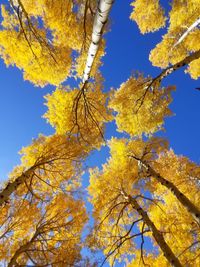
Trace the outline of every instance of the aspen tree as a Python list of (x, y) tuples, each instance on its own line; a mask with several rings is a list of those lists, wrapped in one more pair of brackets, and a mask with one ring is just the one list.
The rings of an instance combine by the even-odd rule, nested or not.
[[(37, 196), (37, 191), (39, 190), (41, 199), (49, 189), (52, 193), (54, 189), (62, 187), (66, 184), (65, 190), (69, 189), (75, 185), (80, 183), (79, 179), (82, 171), (81, 168), (81, 163), (87, 154), (87, 148), (84, 148), (82, 145), (78, 144), (74, 138), (68, 138), (63, 135), (54, 135), (49, 137), (41, 136), (36, 140), (35, 139), (31, 145), (26, 147), (21, 150), (22, 156), (20, 165), (14, 168), (6, 185), (0, 193), (0, 204), (1, 206), (8, 201), (12, 193), (16, 191), (19, 188), (25, 196), (27, 191)], [(24, 185), (21, 190), (20, 185)], [(26, 188), (26, 191), (22, 191)], [(68, 181), (69, 185), (67, 185)], [(70, 185), (71, 180), (71, 187)]]
[[(133, 265), (138, 262), (138, 256), (144, 265), (152, 263), (154, 258), (158, 258), (158, 264), (163, 263), (163, 266), (169, 266), (169, 262), (172, 266), (183, 266), (187, 259), (192, 262), (198, 258), (198, 248), (195, 250), (195, 244), (198, 245), (199, 235), (199, 228), (198, 217), (193, 214), (183, 203), (177, 195), (167, 186), (150, 173), (143, 163), (151, 165), (155, 170), (160, 171), (165, 178), (166, 183), (176, 189), (189, 204), (199, 210), (199, 196), (197, 192), (199, 191), (199, 166), (185, 158), (176, 156), (173, 151), (169, 151), (165, 140), (157, 138), (153, 138), (145, 142), (142, 140), (112, 139), (110, 142), (110, 157), (100, 170), (96, 169), (92, 170), (89, 189), (90, 199), (95, 208), (93, 214), (95, 221), (94, 232), (91, 236), (90, 243), (91, 247), (101, 247), (107, 260), (112, 264), (117, 260), (124, 261), (128, 260), (128, 257), (133, 257)], [(155, 248), (150, 248), (146, 251), (144, 245), (147, 241), (147, 237), (153, 241), (154, 246), (158, 246), (160, 254), (155, 253)], [(136, 248), (136, 237), (141, 237), (140, 249)], [(184, 246), (180, 246), (185, 238), (187, 240)], [(191, 252), (190, 247), (194, 249)], [(187, 190), (189, 185), (190, 191)]]
[[(150, 60), (154, 66), (158, 66), (162, 68), (166, 68), (171, 64), (173, 65), (182, 60), (194, 52), (198, 52), (200, 48), (199, 41), (199, 37), (200, 31), (198, 27), (199, 23), (200, 6), (198, 0), (173, 0), (171, 4), (171, 9), (169, 12), (163, 9), (158, 0), (153, 0), (149, 1), (143, 0), (136, 0), (132, 2), (133, 10), (130, 17), (133, 20), (137, 23), (139, 28), (142, 33), (146, 33), (157, 30), (165, 26), (165, 21), (168, 16), (169, 24), (166, 34), (163, 35), (162, 40), (150, 53)], [(198, 55), (189, 65), (186, 71), (190, 74), (193, 79), (197, 79), (200, 74), (199, 64), (200, 60)]]

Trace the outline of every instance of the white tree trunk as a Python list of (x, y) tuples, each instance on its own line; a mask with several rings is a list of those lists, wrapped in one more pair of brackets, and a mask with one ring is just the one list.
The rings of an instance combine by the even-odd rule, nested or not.
[[(159, 75), (153, 79), (150, 85), (150, 86), (152, 86), (158, 82), (160, 83), (162, 80), (164, 78), (173, 72), (182, 67), (189, 64), (193, 61), (200, 58), (200, 50), (198, 50), (185, 58), (179, 62), (173, 65), (168, 67), (161, 72), (160, 75)], [(148, 88), (149, 86), (149, 85), (147, 86)]]
[(188, 28), (182, 35), (179, 39), (174, 45), (173, 48), (174, 48), (182, 42), (193, 29), (197, 27), (200, 23), (200, 18), (199, 18), (189, 27)]
[(85, 68), (84, 71), (83, 78), (82, 80), (83, 84), (88, 81), (92, 66), (99, 47), (100, 42), (103, 32), (103, 28), (106, 23), (114, 0), (99, 0), (99, 2), (96, 14), (94, 20), (92, 35), (92, 40), (89, 48), (88, 55)]
[(152, 233), (152, 234), (158, 245), (162, 251), (165, 257), (171, 265), (171, 266), (176, 267), (183, 267), (182, 265), (171, 249), (166, 242), (161, 232), (157, 229), (155, 225), (151, 220), (148, 215), (147, 212), (144, 211), (135, 198), (132, 197), (123, 192), (122, 194), (124, 197), (132, 206), (138, 213), (142, 218), (144, 223), (151, 229)]
[(152, 177), (153, 177), (160, 183), (164, 186), (168, 188), (174, 195), (179, 201), (188, 211), (199, 224), (200, 224), (200, 212), (199, 208), (194, 205), (184, 194), (180, 191), (179, 190), (174, 184), (163, 177), (158, 173), (148, 164), (144, 162), (141, 162), (142, 164)]
[(0, 192), (0, 207), (9, 200), (10, 195), (15, 191), (17, 190), (17, 188), (29, 178), (30, 178), (30, 176), (38, 166), (36, 165), (35, 165), (23, 173), (12, 182), (8, 182), (7, 186)]

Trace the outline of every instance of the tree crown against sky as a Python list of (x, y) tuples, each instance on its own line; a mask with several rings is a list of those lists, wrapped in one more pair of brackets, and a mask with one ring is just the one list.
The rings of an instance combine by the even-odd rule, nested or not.
[[(178, 150), (175, 143), (180, 143), (179, 151), (185, 139), (175, 136), (170, 145), (164, 136), (171, 136), (178, 129), (166, 125), (166, 118), (174, 114), (173, 103), (183, 96), (185, 113), (180, 114), (181, 118), (186, 115), (197, 124), (198, 106), (185, 104), (192, 99), (185, 97), (184, 87), (190, 85), (189, 96), (199, 93), (195, 88), (199, 85), (191, 79), (197, 79), (200, 74), (199, 16), (200, 12), (198, 0), (187, 0), (167, 2), (155, 0), (138, 0), (125, 3), (120, 1), (64, 0), (60, 1), (44, 0), (9, 0), (4, 2), (1, 8), (0, 55), (7, 66), (14, 66), (14, 70), (9, 68), (8, 73), (14, 77), (18, 76), (17, 67), (23, 74), (23, 78), (37, 87), (43, 87), (45, 98), (46, 111), (41, 113), (54, 129), (46, 128), (43, 135), (35, 136), (32, 143), (21, 149), (21, 162), (16, 166), (2, 185), (0, 196), (1, 215), (0, 242), (0, 261), (8, 266), (100, 266), (104, 264), (134, 266), (195, 266), (199, 265), (200, 245), (199, 228), (200, 222), (199, 189), (200, 169), (198, 164), (192, 161), (199, 155), (191, 154), (191, 159), (176, 154), (170, 146)], [(32, 118), (27, 114), (26, 119), (31, 129), (35, 128), (37, 135), (41, 130), (40, 126), (31, 122)], [(89, 184), (88, 190), (89, 200), (94, 207), (89, 206), (85, 196), (86, 184)], [(22, 81), (27, 90), (42, 90)], [(191, 112), (197, 110), (196, 118), (189, 117)], [(180, 93), (174, 93), (176, 84), (179, 88)], [(22, 98), (22, 105), (26, 105), (26, 99)], [(94, 167), (88, 172), (88, 165)], [(152, 65), (161, 68), (155, 70)], [(34, 102), (35, 107), (42, 108)], [(160, 131), (167, 130), (165, 135)], [(189, 133), (194, 134), (190, 128)]]

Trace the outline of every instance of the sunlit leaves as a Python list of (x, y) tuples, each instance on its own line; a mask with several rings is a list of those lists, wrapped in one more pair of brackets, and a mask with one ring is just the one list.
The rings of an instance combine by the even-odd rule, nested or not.
[[(2, 28), (0, 32), (0, 54), (7, 66), (14, 65), (23, 70), (24, 79), (29, 80), (37, 86), (43, 87), (48, 84), (58, 85), (71, 76), (81, 77), (85, 66), (85, 59), (87, 55), (88, 46), (90, 42), (89, 37), (91, 35), (93, 22), (93, 10), (96, 5), (92, 0), (89, 4), (84, 1), (71, 1), (67, 0), (57, 1), (42, 0), (34, 1), (11, 1), (12, 9), (6, 10), (5, 6), (2, 6)], [(99, 59), (104, 55), (104, 46), (98, 52), (99, 56), (95, 60), (95, 66), (91, 75), (94, 76), (100, 64)]]
[(81, 235), (82, 229), (87, 219), (84, 207), (82, 201), (76, 200), (66, 195), (59, 193), (49, 202), (43, 203), (31, 202), (24, 200), (12, 201), (12, 209), (7, 213), (7, 218), (1, 226), (0, 232), (3, 237), (0, 240), (0, 245), (4, 244), (6, 250), (2, 259), (7, 266), (14, 266), (17, 264), (26, 264), (29, 262), (39, 265), (44, 265), (63, 266), (66, 264), (74, 265), (81, 260), (80, 249), (81, 251)]
[[(81, 260), (81, 249), (83, 245), (81, 238), (83, 227), (87, 220), (84, 204), (82, 200), (81, 177), (85, 169), (82, 164), (93, 149), (100, 148), (104, 141), (105, 124), (115, 118), (118, 130), (129, 135), (129, 139), (111, 139), (108, 144), (110, 148), (110, 156), (104, 165), (90, 170), (90, 184), (88, 190), (93, 208), (94, 226), (87, 239), (87, 244), (93, 250), (102, 250), (108, 262), (112, 265), (117, 261), (123, 261), (129, 266), (143, 265), (158, 266), (169, 266), (153, 230), (146, 222), (140, 211), (144, 212), (156, 227), (158, 235), (161, 235), (184, 266), (199, 266), (199, 247), (200, 241), (198, 219), (199, 213), (195, 214), (179, 200), (185, 197), (199, 209), (199, 193), (200, 166), (168, 149), (167, 141), (159, 138), (148, 138), (163, 127), (165, 117), (171, 115), (170, 106), (173, 87), (161, 87), (162, 79), (176, 68), (168, 68), (155, 78), (145, 77), (138, 73), (132, 76), (115, 91), (108, 93), (103, 92), (103, 80), (99, 73), (99, 68), (102, 64), (101, 60), (105, 53), (105, 41), (101, 40), (93, 65), (91, 66), (90, 79), (73, 89), (60, 84), (69, 77), (73, 77), (79, 82), (83, 74), (91, 41), (96, 1), (76, 0), (72, 1), (66, 0), (57, 1), (47, 0), (11, 0), (12, 9), (2, 8), (2, 19), (0, 35), (0, 53), (7, 66), (14, 65), (23, 70), (24, 78), (39, 86), (44, 86), (48, 84), (58, 85), (57, 89), (46, 97), (48, 110), (44, 116), (55, 129), (56, 133), (48, 137), (41, 135), (21, 151), (21, 164), (14, 169), (0, 194), (1, 201), (0, 228), (0, 260), (7, 266), (25, 266), (31, 262), (34, 266), (86, 266)], [(198, 19), (199, 9), (197, 0), (174, 0), (169, 15), (169, 28), (163, 39), (151, 53), (150, 58), (154, 65), (164, 68), (171, 64), (175, 64), (199, 50), (199, 27), (189, 28)], [(153, 32), (165, 26), (165, 13), (158, 0), (147, 1), (137, 0), (132, 2), (133, 10), (130, 18), (136, 21), (142, 33)], [(190, 63), (188, 69), (193, 79), (199, 76), (199, 54), (190, 61), (182, 62), (178, 68)], [(129, 199), (135, 200), (138, 204), (137, 208)], [(179, 190), (178, 198), (174, 191), (174, 187)]]
[[(178, 156), (172, 151), (174, 150), (169, 150), (164, 153), (160, 154), (159, 158), (154, 162), (154, 165), (157, 171), (164, 177), (169, 181), (173, 182), (184, 194), (185, 195), (198, 206), (200, 201), (199, 198), (198, 190), (200, 175), (200, 166), (195, 163), (191, 161), (187, 158), (182, 156)], [(158, 185), (158, 190), (162, 190), (160, 189)], [(190, 190), (187, 189), (190, 188)]]
[[(129, 141), (124, 139), (118, 140), (113, 138), (110, 143), (110, 152), (111, 156), (103, 166), (102, 170), (94, 169), (90, 175), (90, 184), (89, 188), (90, 200), (94, 207), (94, 214), (95, 221), (94, 236), (91, 236), (91, 246), (97, 246), (102, 248), (106, 257), (108, 257), (111, 264), (118, 259), (126, 261), (127, 252), (132, 260), (129, 266), (137, 266), (141, 261), (141, 267), (148, 263), (151, 267), (155, 260), (155, 266), (162, 264), (164, 267), (169, 265), (166, 260), (161, 249), (153, 235), (146, 227), (144, 235), (146, 237), (141, 243), (140, 247), (134, 247), (134, 234), (141, 233), (142, 225), (142, 219), (132, 205), (128, 202), (127, 198), (123, 198), (123, 191), (137, 200), (142, 208), (146, 210), (149, 217), (163, 236), (169, 246), (182, 263), (191, 266), (193, 263), (198, 264), (199, 243), (199, 229), (198, 224), (191, 215), (181, 204), (171, 191), (160, 183), (155, 178), (141, 162), (141, 161), (151, 165), (157, 172), (168, 180), (174, 183), (181, 191), (186, 196), (199, 206), (199, 166), (191, 162), (186, 158), (180, 156), (176, 156), (172, 150), (168, 151), (167, 145), (164, 140), (153, 138), (146, 142), (139, 140), (133, 140)], [(148, 250), (145, 249), (143, 242), (147, 242)], [(130, 229), (131, 223), (134, 223), (134, 227)], [(135, 248), (130, 251), (130, 245)], [(141, 241), (137, 240), (137, 244)]]
[[(150, 56), (150, 60), (154, 66), (158, 66), (162, 68), (165, 68), (171, 64), (175, 64), (182, 60), (193, 52), (198, 51), (200, 48), (199, 41), (197, 40), (200, 32), (198, 25), (199, 25), (199, 15), (200, 11), (199, 2), (196, 0), (173, 0), (171, 5), (171, 9), (169, 13), (165, 12), (168, 16), (169, 22), (169, 26), (166, 33), (162, 36), (162, 41), (156, 45), (156, 47), (151, 51)], [(160, 5), (158, 0), (146, 1), (148, 0), (137, 0), (132, 3), (134, 8), (130, 18), (136, 21), (141, 32), (146, 33), (157, 30), (165, 25), (164, 11)], [(190, 63), (187, 71), (191, 76), (192, 78), (196, 79), (200, 76), (200, 71), (198, 67), (200, 65), (198, 57), (194, 62)]]
[(24, 79), (29, 80), (36, 84), (38, 86), (44, 86), (49, 83), (57, 85), (62, 81), (66, 79), (64, 78), (70, 73), (71, 63), (71, 58), (70, 56), (71, 52), (70, 48), (58, 45), (52, 46), (49, 40), (48, 41), (47, 33), (37, 25), (31, 30), (29, 25), (24, 25), (22, 30), (18, 21), (14, 20), (15, 23), (11, 24), (10, 17), (14, 17), (14, 15), (10, 16), (7, 15), (4, 19), (3, 23), (4, 27), (0, 32), (0, 53), (5, 62), (7, 66), (10, 65), (15, 65), (24, 71)]
[(79, 140), (91, 145), (99, 147), (103, 140), (104, 128), (104, 124), (112, 119), (110, 112), (106, 106), (107, 102), (108, 94), (102, 92), (101, 87), (98, 83), (94, 84), (89, 82), (84, 90), (78, 89), (71, 90), (70, 88), (65, 87), (57, 88), (53, 94), (46, 96), (47, 102), (48, 110), (45, 116), (52, 126), (55, 127), (57, 134), (68, 134), (77, 135)]
[[(91, 237), (91, 246), (101, 248), (111, 264), (113, 264), (116, 260), (125, 261), (135, 255), (137, 242), (140, 242), (142, 234), (141, 218), (137, 212), (123, 197), (121, 192), (124, 190), (134, 197), (141, 194), (145, 189), (140, 186), (140, 179), (139, 175), (140, 169), (138, 163), (131, 158), (131, 154), (142, 157), (146, 146), (149, 146), (149, 151), (159, 151), (162, 147), (162, 141), (152, 139), (147, 145), (142, 140), (130, 141), (123, 139), (112, 139), (109, 144), (110, 146), (110, 153), (111, 155), (106, 164), (103, 165), (102, 170), (95, 169), (90, 171), (90, 184), (89, 188), (90, 200), (94, 207), (93, 215), (95, 220), (94, 234)], [(154, 154), (149, 153), (145, 156), (152, 159)], [(145, 204), (142, 199), (139, 200), (141, 205)], [(148, 233), (146, 226), (143, 230)]]
[(114, 109), (117, 113), (115, 118), (117, 125), (119, 131), (124, 131), (133, 136), (140, 136), (143, 134), (149, 135), (161, 129), (163, 125), (165, 117), (171, 115), (171, 111), (168, 107), (172, 100), (171, 95), (171, 91), (175, 89), (172, 87), (160, 88), (159, 81), (154, 81), (150, 78), (145, 78), (140, 74), (130, 78), (124, 83), (121, 86), (115, 93), (113, 97), (110, 102), (110, 107)]
[[(80, 198), (81, 194), (80, 189), (80, 179), (82, 172), (82, 161), (87, 155), (87, 148), (78, 143), (75, 138), (62, 135), (55, 135), (47, 137), (41, 135), (38, 139), (34, 140), (32, 144), (22, 149), (21, 165), (16, 167), (10, 175), (9, 183), (14, 183), (13, 191), (8, 200), (2, 208), (2, 212), (0, 218), (1, 225), (0, 230), (0, 251), (3, 252), (2, 243), (6, 248), (6, 253), (4, 253), (2, 260), (9, 266), (14, 266), (17, 264), (22, 264), (26, 265), (29, 260), (38, 265), (48, 265), (63, 266), (66, 264), (74, 265), (81, 260), (80, 250), (82, 246), (81, 241), (81, 235), (83, 227), (87, 220), (84, 204)], [(25, 177), (22, 183), (18, 184), (17, 179), (23, 173)], [(2, 195), (7, 190), (2, 190)]]
[(142, 34), (143, 33), (152, 32), (157, 30), (164, 26), (165, 26), (165, 21), (164, 12), (162, 8), (159, 3), (161, 1), (157, 0), (150, 0), (152, 1), (144, 0), (136, 0), (132, 2), (133, 10), (130, 16), (130, 19), (135, 20)]
[[(168, 66), (170, 64), (174, 64), (178, 62), (187, 56), (191, 53), (199, 50), (200, 48), (199, 41), (197, 41), (200, 31), (198, 27), (190, 28), (195, 22), (199, 17), (200, 8), (198, 1), (189, 0), (185, 0), (181, 1), (174, 0), (172, 3), (172, 8), (169, 14), (170, 25), (167, 33), (163, 36), (163, 40), (152, 50), (150, 55), (150, 59), (155, 66), (164, 67)], [(200, 73), (198, 66), (199, 64), (199, 58), (193, 62), (189, 64), (188, 71), (192, 77), (192, 78), (196, 79), (199, 77)], [(182, 39), (179, 39), (184, 35), (186, 36)]]
[[(30, 145), (22, 149), (21, 153), (23, 154), (21, 161), (23, 163), (19, 166), (15, 167), (10, 176), (9, 182), (12, 182), (12, 190), (9, 194), (17, 190), (17, 194), (22, 197), (26, 195), (42, 200), (49, 199), (49, 196), (55, 194), (56, 190), (68, 192), (76, 192), (80, 187), (80, 178), (83, 171), (82, 168), (82, 162), (88, 154), (88, 149), (77, 142), (77, 141), (74, 137), (69, 138), (63, 135), (52, 135), (54, 136), (47, 137), (41, 136)], [(23, 183), (18, 182), (17, 178), (24, 174)], [(5, 187), (1, 194), (4, 196), (4, 191), (7, 192)]]
[(142, 262), (141, 255), (141, 251), (139, 250), (135, 250), (135, 256), (129, 264), (127, 264), (127, 267), (132, 267), (139, 266), (143, 267), (144, 266), (149, 266), (160, 267), (161, 264), (162, 266), (163, 267), (168, 267), (169, 265), (168, 261), (166, 260), (164, 256), (160, 254), (158, 255), (153, 255), (149, 253), (144, 253), (143, 257), (143, 261)]

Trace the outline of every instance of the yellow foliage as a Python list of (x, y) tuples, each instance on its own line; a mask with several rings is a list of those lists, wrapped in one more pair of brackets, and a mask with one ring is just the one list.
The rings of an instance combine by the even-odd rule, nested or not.
[[(101, 203), (109, 200), (102, 197), (106, 195), (111, 200), (116, 193), (116, 191), (120, 191), (123, 186), (125, 187), (128, 194), (134, 194), (135, 190), (132, 185), (138, 182), (139, 176), (138, 178), (139, 167), (137, 161), (131, 156), (134, 156), (138, 158), (142, 157), (144, 152), (146, 151), (150, 152), (145, 154), (144, 160), (151, 161), (154, 155), (151, 151), (158, 154), (166, 150), (167, 144), (165, 140), (157, 138), (151, 138), (147, 143), (140, 139), (136, 140), (118, 139), (114, 138), (109, 141), (110, 153), (110, 158), (108, 159), (106, 164), (104, 164), (102, 170), (95, 169), (90, 171), (90, 182), (89, 191), (90, 195), (94, 196), (98, 195), (98, 194), (102, 196)], [(94, 197), (91, 201), (95, 208), (95, 201), (100, 201)], [(112, 176), (115, 179), (111, 179)]]
[[(25, 70), (23, 74), (25, 80), (28, 80), (34, 83), (35, 85), (43, 87), (49, 83), (56, 85), (65, 80), (66, 76), (70, 73), (71, 63), (70, 52), (69, 48), (56, 47), (50, 52), (48, 48), (39, 44), (37, 40), (32, 40), (30, 46), (29, 45), (24, 35), (13, 31), (3, 30), (5, 31), (0, 31), (0, 53), (5, 62), (7, 66), (15, 64), (18, 68)], [(33, 36), (29, 36), (29, 38), (33, 39)]]
[(186, 71), (186, 72), (190, 73), (191, 77), (194, 79), (198, 79), (200, 74), (200, 59), (196, 59), (198, 60), (195, 60), (189, 64), (189, 66)]
[[(85, 66), (85, 61), (88, 49), (83, 49), (86, 45), (86, 41), (92, 32), (93, 17), (85, 2), (86, 1), (76, 1), (62, 0), (58, 1), (44, 0), (31, 1), (22, 0), (13, 4), (19, 7), (20, 16), (16, 16), (15, 12), (6, 10), (5, 6), (2, 6), (2, 14), (3, 20), (1, 24), (2, 28), (0, 32), (0, 55), (4, 60), (7, 66), (14, 65), (23, 70), (24, 79), (29, 80), (37, 86), (43, 87), (48, 84), (52, 84), (57, 86), (71, 76), (75, 70), (78, 77), (81, 77)], [(104, 54), (104, 46), (102, 46), (95, 60), (95, 65), (92, 69), (92, 76), (95, 76), (97, 70), (101, 64), (99, 61)], [(90, 3), (95, 8), (94, 0)], [(76, 65), (75, 69), (72, 68)]]
[(64, 87), (57, 88), (52, 95), (49, 94), (45, 97), (47, 101), (48, 110), (44, 116), (52, 126), (56, 128), (56, 132), (59, 134), (74, 134), (78, 136), (79, 140), (83, 141), (88, 144), (98, 147), (102, 144), (103, 139), (104, 127), (105, 123), (112, 119), (109, 109), (106, 107), (108, 94), (101, 91), (101, 85), (89, 83), (84, 92), (79, 89), (70, 90), (70, 88)]
[[(139, 232), (140, 226), (141, 225), (136, 222), (132, 231), (128, 235), (127, 232), (133, 222), (138, 220), (139, 216), (132, 206), (126, 203), (121, 193), (123, 189), (129, 194), (133, 196), (138, 196), (145, 187), (140, 187), (140, 179), (139, 175), (140, 169), (138, 163), (131, 156), (141, 157), (143, 154), (146, 146), (150, 151), (161, 152), (165, 146), (165, 141), (158, 139), (151, 139), (147, 144), (140, 140), (114, 139), (114, 138), (109, 142), (110, 150), (110, 157), (102, 167), (102, 171), (96, 168), (90, 171), (90, 184), (88, 188), (91, 202), (94, 208), (93, 214), (95, 221), (94, 233), (90, 237), (90, 245), (93, 249), (98, 247), (102, 249), (105, 255), (111, 254), (109, 258), (110, 265), (116, 259), (126, 261), (131, 256), (135, 255), (135, 238), (124, 240), (123, 236), (129, 237), (134, 234)], [(152, 153), (147, 153), (145, 159), (150, 161), (154, 157)], [(119, 245), (121, 241), (124, 241), (118, 249), (112, 253), (111, 252)], [(144, 205), (141, 199), (140, 204)]]
[(35, 202), (24, 199), (13, 201), (7, 217), (4, 217), (4, 223), (0, 231), (0, 235), (5, 235), (0, 240), (0, 251), (4, 252), (2, 260), (4, 260), (5, 264), (19, 265), (23, 264), (26, 265), (30, 259), (39, 265), (67, 266), (66, 264), (74, 265), (81, 260), (80, 249), (81, 251), (81, 235), (83, 227), (87, 220), (85, 209), (82, 201), (74, 199), (66, 194), (57, 192), (54, 197), (48, 201), (39, 204)]
[(36, 164), (44, 163), (55, 159), (59, 164), (59, 160), (66, 160), (72, 161), (77, 158), (81, 158), (85, 156), (87, 151), (84, 147), (77, 143), (75, 139), (76, 138), (71, 137), (71, 138), (64, 135), (53, 135), (48, 137), (41, 135), (40, 135), (38, 139), (34, 140), (32, 144), (28, 146), (23, 148), (19, 153), (23, 155), (21, 159), (23, 165), (27, 168), (35, 165)]
[(165, 22), (166, 18), (165, 18), (163, 9), (162, 8), (159, 3), (161, 1), (157, 0), (150, 0), (152, 1), (146, 0), (136, 0), (134, 1), (133, 1), (131, 5), (132, 5), (134, 9), (130, 15), (130, 19), (135, 21), (137, 23), (141, 33), (153, 32), (165, 26)]
[[(90, 171), (90, 184), (88, 189), (90, 196), (90, 200), (94, 208), (93, 214), (95, 221), (94, 233), (90, 236), (91, 248), (100, 247), (106, 256), (109, 256), (111, 265), (115, 259), (127, 261), (127, 253), (132, 258), (132, 262), (126, 266), (145, 266), (146, 263), (152, 266), (169, 266), (160, 247), (156, 248), (158, 245), (150, 231), (143, 235), (150, 239), (145, 241), (152, 247), (147, 249), (143, 248), (143, 262), (141, 258), (141, 250), (134, 246), (134, 238), (125, 240), (123, 237), (127, 232), (133, 222), (141, 218), (137, 212), (127, 200), (123, 198), (123, 192), (137, 199), (141, 206), (147, 213), (151, 220), (162, 234), (165, 240), (176, 256), (180, 255), (180, 260), (184, 265), (193, 266), (192, 263), (198, 264), (199, 240), (199, 227), (189, 212), (180, 203), (173, 193), (151, 176), (145, 167), (138, 163), (138, 159), (152, 166), (156, 172), (169, 181), (173, 182), (176, 187), (198, 207), (200, 202), (199, 195), (199, 180), (200, 175), (199, 166), (191, 162), (186, 158), (175, 155), (172, 150), (168, 150), (166, 142), (161, 139), (153, 138), (145, 142), (141, 140), (112, 139), (109, 144), (110, 146), (110, 157), (100, 170), (96, 169)], [(133, 235), (142, 229), (142, 222), (135, 223), (133, 228), (126, 237)], [(192, 230), (194, 234), (190, 234)]]
[(161, 129), (164, 122), (164, 118), (171, 115), (171, 112), (168, 107), (172, 100), (171, 95), (171, 91), (175, 89), (172, 87), (163, 88), (159, 88), (159, 84), (151, 88), (146, 89), (151, 80), (150, 78), (145, 78), (140, 74), (135, 77), (133, 76), (120, 86), (120, 88), (115, 92), (114, 96), (110, 101), (109, 106), (118, 113), (115, 117), (118, 129), (121, 132), (125, 131), (132, 136), (140, 136), (143, 134), (149, 135)]
[[(170, 64), (174, 64), (180, 61), (193, 52), (200, 50), (199, 36), (200, 32), (199, 28), (195, 28), (189, 31), (188, 30), (191, 25), (199, 18), (200, 8), (199, 1), (193, 0), (183, 0), (179, 1), (175, 0), (172, 3), (172, 8), (169, 14), (169, 18), (170, 24), (167, 33), (163, 37), (162, 41), (151, 51), (150, 55), (150, 59), (153, 65), (163, 68), (167, 67)], [(200, 70), (198, 67), (198, 59), (195, 63), (190, 63), (187, 71), (191, 76), (192, 78), (197, 79), (200, 74)], [(188, 31), (185, 37), (180, 42), (180, 38)]]
[[(52, 0), (40, 0), (34, 1), (24, 0), (23, 3), (24, 7), (27, 11), (29, 15), (42, 18), (45, 28), (50, 29), (53, 37), (53, 42), (55, 45), (67, 47), (74, 50), (80, 51), (84, 39), (83, 26), (83, 16), (81, 11), (79, 12), (81, 8), (77, 6), (75, 2), (70, 0), (50, 1)], [(91, 23), (92, 21), (90, 16), (88, 13), (87, 20), (87, 33), (90, 34), (91, 32)], [(78, 13), (73, 11), (76, 8), (78, 8)]]
[[(37, 266), (81, 266), (82, 232), (87, 219), (84, 203), (80, 198), (81, 176), (83, 172), (82, 163), (93, 148), (100, 148), (104, 140), (104, 132), (105, 124), (113, 120), (112, 109), (119, 132), (127, 132), (131, 137), (127, 139), (112, 138), (109, 142), (110, 156), (101, 169), (95, 168), (90, 170), (89, 198), (94, 208), (94, 228), (89, 234), (87, 242), (92, 249), (101, 249), (111, 265), (116, 261), (127, 263), (126, 267), (141, 266), (166, 267), (170, 265), (166, 260), (151, 227), (145, 222), (139, 210), (142, 209), (162, 235), (169, 246), (184, 266), (192, 267), (200, 265), (199, 254), (200, 235), (199, 226), (190, 213), (181, 203), (171, 189), (158, 179), (163, 177), (171, 183), (199, 209), (200, 200), (199, 191), (200, 167), (196, 164), (168, 149), (168, 143), (160, 138), (151, 138), (146, 141), (142, 140), (143, 135), (150, 136), (163, 127), (165, 117), (171, 115), (169, 107), (173, 87), (161, 88), (159, 79), (146, 78), (141, 74), (132, 75), (116, 92), (106, 93), (102, 91), (102, 78), (98, 71), (101, 65), (101, 59), (105, 53), (105, 41), (101, 41), (90, 75), (93, 80), (73, 89), (59, 85), (71, 75), (79, 79), (83, 74), (88, 53), (94, 18), (92, 11), (97, 5), (96, 1), (72, 0), (15, 0), (14, 5), (20, 4), (18, 15), (2, 6), (2, 20), (0, 34), (0, 54), (7, 66), (14, 65), (23, 70), (24, 78), (39, 86), (50, 84), (59, 86), (54, 92), (46, 96), (48, 110), (44, 116), (57, 132), (53, 135), (48, 137), (41, 135), (28, 146), (21, 149), (21, 165), (15, 167), (1, 197), (10, 196), (3, 203), (0, 215), (0, 261), (9, 266), (26, 266), (30, 261)], [(169, 15), (169, 28), (162, 40), (151, 52), (150, 59), (154, 65), (164, 68), (171, 64), (175, 64), (200, 48), (200, 29), (195, 27), (180, 43), (180, 38), (185, 32), (199, 17), (200, 8), (198, 0), (174, 0)], [(159, 0), (136, 0), (132, 2), (133, 10), (130, 18), (137, 23), (142, 33), (153, 32), (165, 26), (166, 19)], [(200, 58), (190, 63), (187, 71), (196, 80), (200, 74)], [(151, 249), (143, 247), (143, 255), (138, 247), (138, 239), (149, 243)], [(141, 209), (136, 209), (131, 199), (136, 199)], [(22, 175), (23, 183), (17, 180)], [(145, 230), (142, 237), (141, 230)]]
[[(171, 64), (175, 64), (182, 60), (192, 53), (200, 49), (200, 45), (199, 38), (200, 30), (197, 26), (191, 27), (199, 18), (200, 9), (199, 0), (173, 0), (171, 5), (171, 9), (168, 14), (169, 26), (166, 33), (162, 36), (162, 41), (156, 45), (156, 46), (151, 52), (149, 58), (153, 65), (158, 67), (165, 68)], [(159, 0), (154, 0), (150, 1), (146, 0), (136, 0), (131, 3), (134, 9), (130, 16), (130, 19), (135, 20), (142, 34), (155, 31), (165, 26), (166, 17), (164, 15), (167, 11), (167, 9), (165, 13), (160, 5)], [(191, 76), (192, 78), (197, 79), (200, 75), (200, 70), (198, 67), (198, 61), (195, 63), (190, 63), (187, 71)]]
[[(174, 155), (176, 154), (171, 150), (167, 151), (167, 152), (160, 154), (159, 158), (154, 162), (154, 166), (158, 173), (164, 177), (169, 181), (173, 182), (185, 196), (186, 196), (197, 206), (199, 206), (200, 200), (199, 195), (198, 195), (196, 190), (197, 190), (198, 181), (200, 178), (200, 173), (199, 166), (193, 162), (189, 161), (186, 157)], [(189, 188), (190, 190), (187, 189)]]
[[(199, 240), (200, 234), (198, 225), (194, 221), (185, 209), (178, 203), (176, 198), (171, 194), (169, 190), (163, 190), (163, 188), (158, 186), (154, 196), (159, 198), (160, 200), (157, 207), (155, 205), (151, 207), (150, 212), (151, 219), (154, 221), (157, 227), (160, 231), (164, 233), (165, 239), (169, 245), (176, 255), (179, 255), (179, 259), (183, 264), (183, 266), (198, 266), (198, 256), (197, 258), (199, 248), (198, 241), (196, 244), (196, 240)], [(193, 234), (190, 234), (192, 230)], [(194, 193), (197, 194), (197, 192)]]
[(143, 254), (143, 260), (142, 262), (141, 256), (141, 252), (140, 250), (136, 250), (135, 254), (135, 258), (129, 263), (125, 266), (128, 267), (142, 267), (146, 266), (157, 267), (163, 266), (161, 267), (169, 267), (169, 264), (163, 255), (160, 254), (156, 256), (157, 255), (147, 254), (146, 252), (144, 256)]
[(26, 181), (18, 187), (16, 181), (16, 194), (21, 198), (27, 194), (41, 200), (48, 198), (48, 195), (54, 194), (54, 190), (62, 190), (69, 192), (79, 189), (81, 182), (80, 178), (83, 172), (82, 167), (82, 162), (91, 150), (77, 142), (76, 138), (70, 138), (64, 135), (55, 135), (47, 137), (41, 135), (38, 139), (34, 140), (32, 144), (22, 149), (20, 153), (22, 154), (21, 161), (21, 165), (14, 168), (14, 169), (10, 175), (9, 182), (14, 183), (18, 177), (24, 174), (27, 176)]

